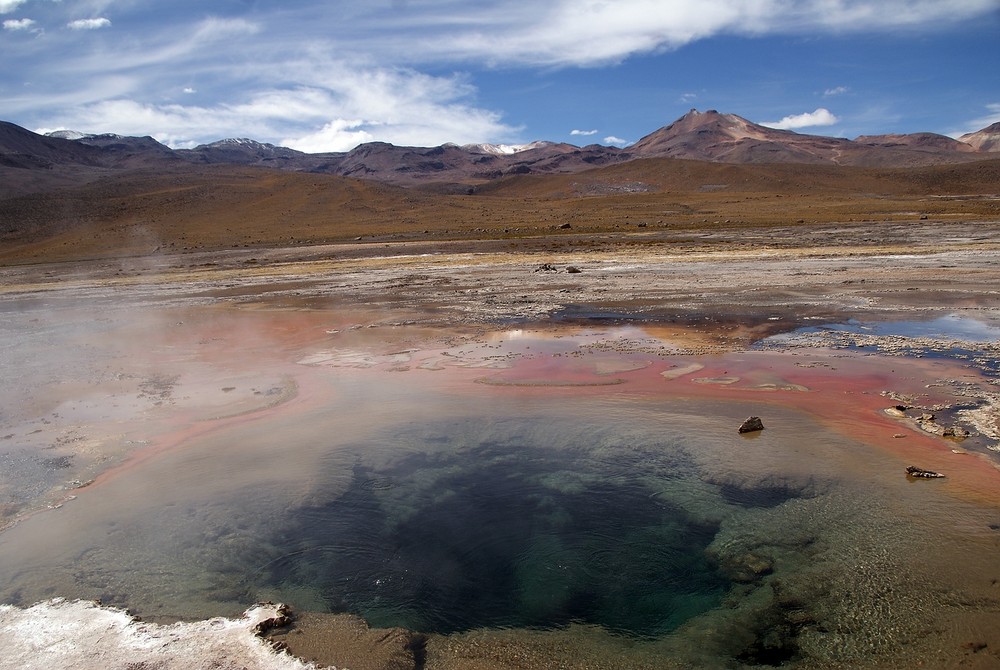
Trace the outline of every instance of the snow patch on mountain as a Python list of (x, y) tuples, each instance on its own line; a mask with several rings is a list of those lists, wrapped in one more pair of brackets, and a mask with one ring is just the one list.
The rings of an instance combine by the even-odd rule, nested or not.
[(462, 148), (470, 152), (497, 155), (510, 155), (534, 149), (543, 148), (554, 143), (546, 141), (535, 141), (530, 143), (517, 145), (497, 144), (490, 144), (486, 143), (462, 145)]

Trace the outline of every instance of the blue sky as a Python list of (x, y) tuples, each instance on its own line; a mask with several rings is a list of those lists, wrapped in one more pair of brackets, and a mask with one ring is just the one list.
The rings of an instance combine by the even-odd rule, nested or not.
[(480, 142), (515, 144), (538, 140), (625, 145), (667, 124), (693, 108), (737, 114), (753, 121), (806, 133), (839, 136), (927, 131), (957, 136), (1000, 120), (1000, 0), (477, 0), (370, 0), (314, 2), (299, 0), (0, 0), (0, 118), (37, 131), (60, 129), (152, 136), (174, 147), (189, 147), (227, 137), (249, 137), (306, 151), (343, 151), (370, 140), (420, 146)]

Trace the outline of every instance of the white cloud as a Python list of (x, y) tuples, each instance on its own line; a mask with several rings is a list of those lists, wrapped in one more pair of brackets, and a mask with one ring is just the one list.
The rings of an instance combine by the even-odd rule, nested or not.
[(0, 14), (4, 14), (9, 13), (13, 11), (23, 4), (27, 3), (27, 0), (0, 0)]
[(604, 138), (605, 144), (614, 146), (623, 147), (628, 145), (632, 143), (631, 141), (624, 139), (612, 135)]
[(697, 93), (684, 93), (679, 97), (679, 101), (686, 104), (696, 99), (697, 97)]
[(595, 129), (593, 130), (585, 130), (573, 129), (570, 133), (571, 136), (589, 136), (596, 135), (599, 131)]
[(23, 19), (11, 19), (3, 21), (3, 29), (11, 31), (23, 31), (31, 30), (36, 23), (34, 20), (27, 18)]
[(83, 19), (71, 21), (67, 25), (67, 27), (73, 30), (90, 30), (99, 29), (111, 26), (111, 22), (109, 19), (101, 17), (102, 18)]
[(839, 86), (831, 88), (824, 90), (824, 97), (830, 97), (834, 96), (841, 95), (848, 92), (849, 88), (845, 86)]
[[(497, 113), (465, 104), (474, 91), (461, 77), (434, 77), (406, 69), (361, 68), (340, 62), (329, 61), (312, 63), (318, 72), (306, 72), (307, 64), (298, 64), (297, 73), (319, 85), (268, 89), (245, 95), (243, 99), (202, 106), (143, 102), (127, 96), (75, 105), (43, 119), (38, 125), (74, 128), (88, 133), (113, 132), (130, 135), (149, 135), (177, 149), (228, 137), (247, 136), (308, 152), (347, 151), (362, 142), (377, 140), (400, 145), (431, 146), (452, 142), (462, 144), (515, 136), (519, 129), (504, 125)], [(267, 67), (259, 72), (267, 78)]]
[(951, 136), (956, 138), (964, 134), (979, 131), (995, 123), (1000, 122), (1000, 103), (986, 104), (987, 113), (970, 121), (965, 124), (965, 129), (952, 133), (947, 133)]
[(190, 87), (186, 87), (182, 89), (185, 94), (193, 94), (197, 92), (194, 88)]
[(364, 127), (373, 125), (360, 120), (334, 119), (317, 131), (298, 138), (286, 139), (279, 144), (310, 153), (318, 153), (330, 151), (347, 151), (363, 143), (374, 141), (377, 137)]
[[(538, 65), (590, 65), (621, 61), (633, 55), (669, 50), (722, 33), (749, 35), (777, 34), (858, 33), (916, 27), (935, 27), (984, 15), (996, 10), (996, 0), (720, 0), (712, 3), (701, 0), (615, 0), (554, 0), (546, 4), (527, 0), (504, 0), (488, 3), (469, 3), (456, 0), (442, 0), (436, 4), (438, 15), (406, 13), (396, 21), (400, 31), (376, 36), (376, 43), (387, 37), (409, 51), (409, 58), (451, 58), (480, 60), (490, 63), (520, 63)], [(421, 39), (400, 39), (403, 29), (420, 27)], [(392, 48), (392, 42), (383, 41), (383, 48)]]
[[(500, 65), (585, 66), (617, 62), (638, 54), (670, 50), (713, 35), (830, 34), (952, 24), (996, 11), (997, 0), (619, 0), (512, 0), (340, 3), (290, 2), (271, 12), (269, 3), (224, 3), (227, 13), (253, 4), (252, 21), (236, 16), (193, 16), (189, 8), (160, 12), (150, 21), (137, 0), (76, 0), (72, 3), (35, 0), (63, 18), (50, 20), (62, 26), (73, 16), (115, 16), (115, 27), (123, 39), (105, 40), (7, 40), (22, 43), (4, 52), (2, 115), (38, 125), (64, 126), (93, 131), (150, 134), (178, 145), (235, 136), (250, 136), (311, 151), (343, 149), (358, 137), (425, 146), (448, 141), (517, 144), (525, 139), (496, 112), (477, 102), (476, 91), (464, 75), (438, 76), (418, 71), (429, 63), (435, 72), (471, 70), (484, 63)], [(0, 12), (11, 12), (28, 0), (0, 0)], [(87, 19), (79, 29), (109, 27), (108, 19)], [(169, 91), (187, 104), (170, 106), (163, 102), (163, 91)], [(192, 82), (198, 82), (198, 98), (179, 95)], [(776, 123), (804, 124), (801, 114)], [(683, 92), (680, 99), (689, 103), (696, 94)], [(817, 110), (807, 122), (818, 126)], [(605, 141), (627, 144), (622, 138), (610, 137)], [(31, 80), (30, 91), (19, 84)]]
[(821, 126), (828, 126), (839, 122), (839, 119), (828, 110), (824, 108), (818, 108), (813, 112), (787, 116), (779, 121), (773, 122), (761, 122), (761, 125), (777, 129), (790, 130), (808, 127)]

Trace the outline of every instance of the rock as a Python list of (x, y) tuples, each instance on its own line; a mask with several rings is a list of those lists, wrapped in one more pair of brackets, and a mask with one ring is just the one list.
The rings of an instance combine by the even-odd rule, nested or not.
[(571, 229), (572, 227), (570, 223), (564, 223), (557, 227), (560, 229)]
[(765, 429), (760, 418), (756, 416), (750, 416), (740, 426), (738, 430), (739, 434), (758, 431)]
[(970, 432), (958, 426), (952, 426), (944, 429), (941, 436), (959, 439), (964, 439), (970, 436)]
[(944, 475), (936, 472), (927, 470), (913, 466), (908, 466), (906, 469), (907, 476), (918, 478), (943, 478)]
[(771, 558), (754, 552), (748, 552), (744, 554), (725, 558), (722, 562), (721, 569), (731, 580), (741, 583), (752, 583), (773, 572), (773, 562)]
[(558, 272), (558, 268), (550, 263), (545, 263), (535, 269), (535, 272)]
[(568, 273), (580, 273), (581, 271), (580, 269), (574, 266), (567, 266), (566, 271)]

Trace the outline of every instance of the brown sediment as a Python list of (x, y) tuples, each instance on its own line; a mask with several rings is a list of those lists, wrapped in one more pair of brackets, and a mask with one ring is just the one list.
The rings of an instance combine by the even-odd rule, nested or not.
[[(578, 365), (560, 367), (559, 359), (523, 359), (490, 383), (524, 388), (539, 387), (571, 393), (630, 393), (663, 397), (747, 402), (760, 407), (784, 407), (811, 415), (823, 425), (899, 460), (900, 468), (883, 476), (898, 477), (912, 460), (929, 469), (952, 473), (944, 493), (992, 505), (1000, 505), (1000, 466), (986, 454), (954, 453), (955, 442), (907, 425), (885, 414), (883, 410), (893, 401), (883, 395), (886, 391), (921, 396), (927, 405), (952, 403), (957, 399), (942, 386), (927, 388), (934, 380), (958, 377), (977, 379), (969, 369), (946, 363), (834, 352), (810, 352), (810, 363), (803, 368), (800, 357), (784, 352), (740, 352), (702, 357), (703, 363), (665, 360), (623, 374), (613, 390), (600, 388), (607, 383), (592, 371), (588, 374)], [(675, 370), (693, 370), (696, 364), (699, 375), (664, 376)], [(907, 440), (895, 439), (901, 428), (907, 429)]]
[[(540, 256), (533, 252), (447, 255), (432, 259), (409, 257), (331, 259), (328, 250), (284, 250), (290, 260), (267, 268), (166, 271), (155, 277), (92, 279), (89, 287), (143, 291), (141, 281), (195, 301), (194, 313), (214, 312), (218, 319), (163, 333), (160, 352), (168, 362), (191, 356), (196, 366), (233, 371), (251, 365), (295, 380), (299, 394), (255, 409), (187, 407), (159, 414), (148, 431), (154, 442), (96, 478), (84, 494), (98, 497), (107, 484), (153, 465), (154, 460), (199, 444), (208, 449), (257, 426), (288, 428), (299, 418), (314, 418), (353, 382), (405, 383), (414, 394), (427, 387), (455, 398), (478, 394), (486, 404), (493, 393), (521, 398), (636, 397), (653, 401), (680, 400), (715, 411), (728, 403), (761, 416), (770, 435), (786, 429), (770, 418), (790, 409), (851, 440), (858, 448), (837, 457), (846, 479), (856, 478), (888, 492), (909, 491), (973, 502), (993, 511), (1000, 503), (1000, 472), (985, 454), (954, 454), (955, 443), (884, 414), (894, 402), (886, 393), (915, 397), (922, 406), (948, 405), (956, 399), (940, 379), (960, 379), (986, 393), (989, 387), (975, 371), (957, 364), (797, 346), (762, 352), (744, 350), (754, 339), (802, 324), (806, 317), (830, 319), (870, 315), (935, 314), (960, 307), (973, 316), (995, 319), (996, 242), (961, 243), (937, 258), (938, 229), (921, 241), (923, 258), (888, 262), (878, 254), (913, 252), (909, 241), (884, 239), (867, 246), (857, 236), (843, 247), (795, 246), (795, 240), (719, 241), (669, 247), (625, 245), (592, 251), (568, 250), (563, 258), (585, 268), (571, 280), (533, 274)], [(558, 657), (604, 654), (610, 668), (617, 642), (605, 634), (585, 635), (578, 629), (552, 632), (494, 631), (428, 639), (425, 650), (428, 667), (544, 667)], [(522, 325), (553, 316), (568, 303), (587, 306), (584, 312), (619, 314), (611, 323), (549, 321), (533, 340), (510, 344), (495, 323), (514, 318)], [(994, 533), (981, 523), (969, 533), (987, 557), (995, 551)], [(946, 474), (942, 480), (906, 482), (904, 468), (910, 464)], [(267, 291), (271, 297), (233, 309), (211, 307), (212, 302), (252, 296)], [(651, 341), (640, 340), (635, 329), (602, 339), (592, 332), (611, 334), (633, 315)], [(45, 280), (36, 286), (38, 294), (73, 296), (73, 288)], [(944, 547), (928, 557), (944, 575), (954, 554)], [(766, 447), (768, 438), (737, 443), (735, 423), (727, 428), (737, 449)], [(263, 315), (241, 338), (239, 312)], [(372, 409), (366, 420), (392, 417), (392, 407)], [(976, 637), (994, 646), (995, 634), (970, 626)], [(361, 351), (366, 365), (351, 367), (347, 358)], [(955, 617), (955, 627), (968, 626), (974, 616)], [(649, 666), (662, 667), (662, 657), (652, 654)], [(781, 250), (752, 248), (774, 241)], [(787, 423), (799, 430), (809, 421)], [(195, 289), (183, 282), (206, 281)], [(444, 401), (434, 411), (451, 411)], [(392, 253), (419, 249), (399, 246)], [(615, 269), (627, 260), (634, 268)]]

